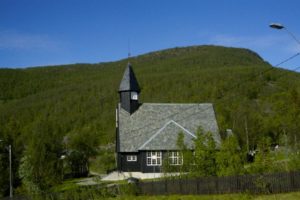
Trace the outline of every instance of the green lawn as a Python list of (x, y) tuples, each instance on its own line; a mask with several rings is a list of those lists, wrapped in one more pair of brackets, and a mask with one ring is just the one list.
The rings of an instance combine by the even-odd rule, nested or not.
[(57, 185), (56, 186), (52, 188), (52, 192), (61, 192), (74, 189), (78, 188), (78, 185), (76, 183), (81, 180), (83, 179), (81, 178), (76, 178), (72, 179), (69, 179), (65, 181), (61, 184)]
[(300, 199), (300, 192), (294, 192), (290, 193), (277, 194), (267, 195), (260, 195), (240, 194), (236, 194), (216, 195), (180, 195), (160, 196), (137, 196), (139, 197), (133, 196), (119, 197), (115, 198), (111, 198), (111, 200), (116, 199), (127, 200), (131, 200), (135, 199), (140, 200), (195, 200), (246, 200), (296, 200)]

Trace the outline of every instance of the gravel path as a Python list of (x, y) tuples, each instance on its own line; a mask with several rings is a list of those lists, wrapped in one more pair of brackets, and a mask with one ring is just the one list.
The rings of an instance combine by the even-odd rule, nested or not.
[[(130, 177), (132, 177), (140, 179), (147, 179), (160, 178), (164, 176), (167, 174), (161, 173), (150, 173), (132, 172), (119, 172), (115, 171), (100, 179), (103, 181), (113, 181), (124, 180)], [(170, 173), (166, 176), (175, 176), (179, 175), (179, 173)]]

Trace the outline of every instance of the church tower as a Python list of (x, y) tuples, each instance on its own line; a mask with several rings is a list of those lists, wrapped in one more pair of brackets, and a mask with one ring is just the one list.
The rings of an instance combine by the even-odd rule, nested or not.
[(140, 88), (132, 68), (130, 63), (128, 63), (128, 65), (124, 73), (122, 80), (120, 84), (119, 90), (120, 100), (121, 107), (131, 114), (135, 112), (138, 108), (139, 107), (139, 103), (138, 98), (139, 98)]

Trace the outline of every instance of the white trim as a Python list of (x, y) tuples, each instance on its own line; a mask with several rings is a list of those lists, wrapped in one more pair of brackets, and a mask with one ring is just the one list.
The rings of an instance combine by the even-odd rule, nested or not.
[(159, 134), (162, 130), (166, 128), (166, 126), (170, 124), (172, 122), (170, 121), (168, 122), (160, 129), (146, 141), (143, 145), (138, 148), (139, 149), (141, 149), (145, 146)]
[(169, 152), (168, 153), (168, 157), (170, 166), (171, 165), (182, 165), (183, 163), (183, 158), (181, 154), (181, 152), (177, 151), (171, 151)]
[(153, 135), (142, 145), (137, 149), (141, 149), (143, 148), (150, 142), (159, 134), (170, 124), (173, 123), (180, 128), (184, 130), (184, 132), (188, 133), (190, 135), (195, 138), (198, 138), (195, 135), (186, 129), (178, 123), (172, 120), (171, 120), (168, 122), (160, 129)]
[[(146, 165), (149, 166), (161, 166), (162, 164), (162, 152), (160, 151), (147, 151), (146, 154)], [(148, 155), (149, 153), (150, 155), (150, 156)], [(150, 163), (148, 162), (149, 160), (150, 162)], [(158, 162), (159, 160), (159, 164)]]
[(131, 96), (131, 100), (138, 100), (138, 93), (133, 91), (134, 92), (130, 92)]
[(170, 120), (174, 123), (186, 132), (192, 136), (192, 137), (197, 138), (194, 134), (186, 129), (178, 123), (172, 120)]
[(127, 155), (126, 158), (127, 162), (136, 162), (137, 160), (137, 155)]
[(116, 128), (118, 128), (118, 108), (116, 108), (116, 117), (115, 115), (116, 119), (115, 117), (116, 124)]

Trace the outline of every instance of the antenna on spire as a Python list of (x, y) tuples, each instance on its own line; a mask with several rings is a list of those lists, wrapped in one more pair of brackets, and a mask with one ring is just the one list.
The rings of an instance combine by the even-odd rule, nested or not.
[(128, 61), (131, 56), (131, 54), (130, 49), (131, 51), (130, 46), (130, 38), (128, 38)]

